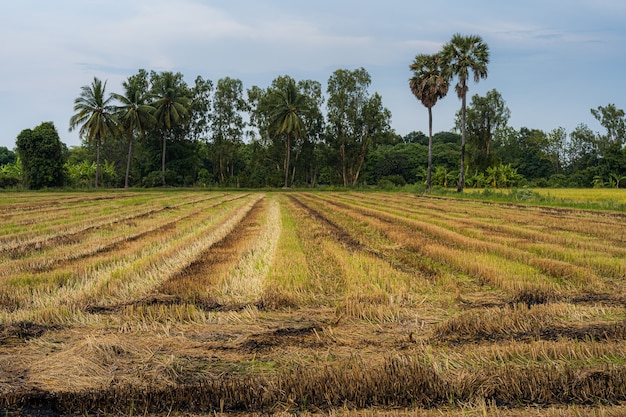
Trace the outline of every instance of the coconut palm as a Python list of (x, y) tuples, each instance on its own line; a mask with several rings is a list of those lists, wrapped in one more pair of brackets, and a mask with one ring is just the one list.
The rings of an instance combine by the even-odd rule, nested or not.
[(178, 76), (170, 72), (162, 73), (157, 86), (157, 95), (156, 99), (152, 105), (155, 107), (154, 116), (156, 120), (156, 124), (162, 135), (162, 184), (166, 186), (165, 171), (166, 149), (166, 142), (168, 134), (174, 126), (189, 114), (189, 106), (190, 100), (181, 84)]
[(442, 54), (444, 62), (444, 66), (449, 69), (450, 75), (458, 77), (458, 82), (455, 88), (458, 96), (462, 100), (461, 117), (461, 129), (462, 133), (461, 150), (461, 161), (458, 186), (457, 191), (462, 193), (465, 183), (465, 155), (466, 133), (466, 98), (468, 89), (467, 82), (470, 74), (471, 73), (475, 82), (487, 77), (487, 66), (489, 62), (489, 49), (480, 36), (474, 35), (464, 36), (457, 33), (452, 38), (442, 49)]
[(134, 135), (138, 134), (141, 138), (145, 138), (146, 130), (156, 122), (154, 115), (155, 108), (147, 103), (147, 83), (144, 76), (139, 75), (128, 78), (123, 84), (125, 92), (123, 96), (115, 93), (111, 95), (122, 104), (116, 107), (121, 128), (128, 137), (128, 155), (125, 179), (125, 188), (129, 188), (129, 176), (132, 157)]
[(302, 117), (306, 107), (306, 96), (300, 93), (294, 81), (290, 79), (282, 89), (272, 90), (270, 99), (272, 109), (270, 115), (270, 129), (276, 134), (286, 133), (287, 137), (285, 160), (285, 179), (284, 188), (289, 187), (288, 178), (290, 164), (291, 142), (292, 137), (299, 138), (304, 134), (306, 129)]
[(428, 163), (427, 174), (426, 189), (429, 190), (432, 184), (432, 142), (433, 138), (432, 127), (432, 108), (440, 98), (444, 98), (448, 91), (450, 77), (446, 72), (447, 68), (441, 66), (441, 56), (438, 54), (433, 55), (419, 54), (409, 68), (413, 71), (413, 76), (409, 81), (409, 85), (412, 92), (419, 101), (428, 109), (429, 127)]
[(104, 83), (95, 76), (91, 84), (81, 87), (80, 96), (74, 100), (74, 110), (76, 113), (71, 117), (69, 130), (71, 131), (80, 126), (79, 135), (89, 143), (95, 142), (96, 150), (96, 164), (95, 187), (97, 188), (99, 184), (100, 164), (100, 156), (101, 144), (106, 139), (109, 132), (117, 130), (118, 121), (115, 115), (113, 106), (111, 105), (112, 97), (105, 98), (106, 80)]

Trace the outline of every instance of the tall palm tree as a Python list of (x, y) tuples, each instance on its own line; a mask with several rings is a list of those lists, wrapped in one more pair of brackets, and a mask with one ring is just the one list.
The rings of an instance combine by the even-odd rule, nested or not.
[(185, 91), (182, 85), (180, 85), (179, 78), (171, 72), (164, 72), (157, 87), (158, 91), (156, 99), (152, 105), (155, 107), (154, 115), (157, 127), (161, 130), (162, 136), (162, 184), (166, 186), (165, 171), (166, 149), (166, 142), (169, 131), (178, 123), (189, 114), (189, 108), (190, 100)]
[(302, 118), (303, 114), (306, 110), (306, 96), (300, 93), (294, 81), (290, 79), (283, 89), (276, 90), (272, 90), (271, 97), (271, 103), (272, 109), (270, 115), (270, 129), (277, 134), (285, 133), (287, 137), (285, 160), (285, 181), (284, 186), (286, 189), (289, 185), (288, 180), (290, 163), (291, 143), (292, 134), (296, 138), (300, 137), (304, 134), (306, 129)]
[(468, 89), (467, 82), (471, 71), (475, 82), (487, 77), (487, 66), (489, 62), (489, 49), (480, 36), (474, 35), (464, 36), (457, 33), (452, 37), (451, 41), (444, 45), (442, 52), (444, 64), (449, 69), (451, 76), (458, 76), (458, 82), (455, 88), (458, 96), (462, 100), (461, 117), (462, 143), (461, 141), (461, 162), (457, 192), (462, 192), (465, 184), (465, 155), (466, 133), (466, 98)]
[(431, 55), (423, 54), (418, 54), (410, 67), (413, 72), (413, 76), (409, 81), (409, 85), (412, 92), (419, 101), (428, 109), (429, 127), (428, 163), (427, 174), (427, 190), (430, 190), (432, 183), (432, 142), (433, 138), (432, 119), (432, 107), (437, 103), (438, 99), (445, 97), (449, 88), (449, 82), (450, 76), (446, 73), (447, 68), (441, 66), (441, 58), (440, 54)]
[(122, 104), (116, 107), (121, 128), (128, 137), (128, 155), (125, 179), (125, 188), (129, 188), (129, 177), (133, 148), (133, 142), (135, 134), (138, 134), (141, 138), (145, 138), (146, 130), (156, 122), (154, 115), (155, 108), (147, 103), (148, 96), (147, 91), (147, 81), (139, 75), (130, 77), (123, 85), (126, 94), (122, 95), (115, 93), (111, 95)]
[(112, 97), (105, 98), (106, 80), (104, 83), (95, 76), (91, 84), (81, 87), (80, 96), (74, 100), (74, 110), (76, 113), (71, 117), (69, 130), (73, 131), (76, 127), (80, 126), (79, 135), (89, 143), (95, 142), (97, 155), (96, 160), (96, 169), (95, 186), (97, 189), (99, 184), (100, 164), (100, 156), (101, 144), (106, 138), (109, 132), (117, 129), (118, 121), (115, 116), (113, 106), (111, 105)]

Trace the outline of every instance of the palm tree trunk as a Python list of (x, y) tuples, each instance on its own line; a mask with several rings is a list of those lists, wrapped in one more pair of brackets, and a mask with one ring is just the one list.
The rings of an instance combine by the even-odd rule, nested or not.
[(459, 178), (457, 192), (463, 192), (465, 184), (465, 159), (466, 137), (466, 93), (464, 90), (462, 98), (462, 123), (461, 130), (462, 128), (461, 149), (461, 158)]
[(287, 134), (287, 144), (286, 148), (285, 165), (285, 179), (284, 188), (288, 188), (289, 169), (290, 163), (290, 149), (291, 141), (290, 134)]
[(129, 188), (129, 175), (131, 163), (133, 146), (133, 140), (132, 135), (129, 135), (129, 147), (127, 163), (125, 179), (125, 188)]
[(166, 136), (164, 132), (163, 136), (162, 153), (162, 185), (164, 186), (166, 185), (165, 170), (165, 165), (166, 145)]
[[(301, 149), (299, 150), (297, 150), (295, 155), (294, 160), (291, 177), (290, 183), (290, 187), (294, 185), (296, 172), (297, 164), (299, 160)], [(305, 170), (305, 176), (306, 174), (306, 168)]]
[(428, 107), (429, 125), (429, 133), (428, 156), (428, 162), (427, 177), (427, 181), (426, 190), (430, 190), (432, 183), (432, 136), (433, 138), (432, 129), (432, 107)]
[(100, 168), (100, 139), (99, 134), (96, 139), (97, 158), (96, 159), (96, 171), (95, 184), (95, 188), (98, 188), (99, 184)]

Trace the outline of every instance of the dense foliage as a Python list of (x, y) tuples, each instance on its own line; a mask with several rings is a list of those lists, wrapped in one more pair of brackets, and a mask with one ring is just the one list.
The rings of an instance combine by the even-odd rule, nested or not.
[(34, 189), (38, 189), (46, 187), (55, 187), (63, 185), (64, 180), (63, 161), (63, 145), (60, 140), (58, 133), (52, 122), (45, 122), (31, 130), (32, 129), (24, 129), (18, 136), (16, 141), (17, 149), (22, 165), (23, 179), (28, 188)]

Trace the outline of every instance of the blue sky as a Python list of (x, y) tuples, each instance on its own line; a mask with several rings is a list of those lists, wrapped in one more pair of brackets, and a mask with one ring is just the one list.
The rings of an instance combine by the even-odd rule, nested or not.
[[(590, 109), (611, 103), (626, 110), (626, 3), (622, 0), (527, 0), (523, 1), (407, 0), (329, 0), (303, 1), (271, 0), (57, 0), (48, 2), (39, 0), (2, 1), (0, 21), (0, 145), (14, 149), (16, 136), (24, 129), (33, 128), (44, 121), (54, 121), (62, 141), (72, 147), (80, 143), (76, 132), (67, 132), (74, 101), (83, 85), (89, 84), (95, 76), (107, 81), (108, 92), (122, 92), (121, 82), (141, 68), (158, 71), (169, 70), (182, 72), (190, 84), (199, 75), (214, 82), (227, 76), (241, 79), (246, 89), (254, 85), (266, 87), (279, 75), (318, 80), (324, 85), (335, 69), (364, 67), (372, 77), (371, 92), (378, 91), (392, 114), (392, 126), (401, 136), (417, 129), (427, 133), (427, 111), (411, 94), (408, 87), (409, 65), (418, 53), (434, 53), (456, 33), (481, 35), (492, 52), (488, 78), (470, 86), (469, 96), (498, 89), (511, 111), (510, 126), (551, 130), (562, 126), (569, 132), (582, 123), (597, 131), (603, 130), (590, 113)], [(452, 129), (460, 102), (453, 91), (434, 107), (434, 132)]]

